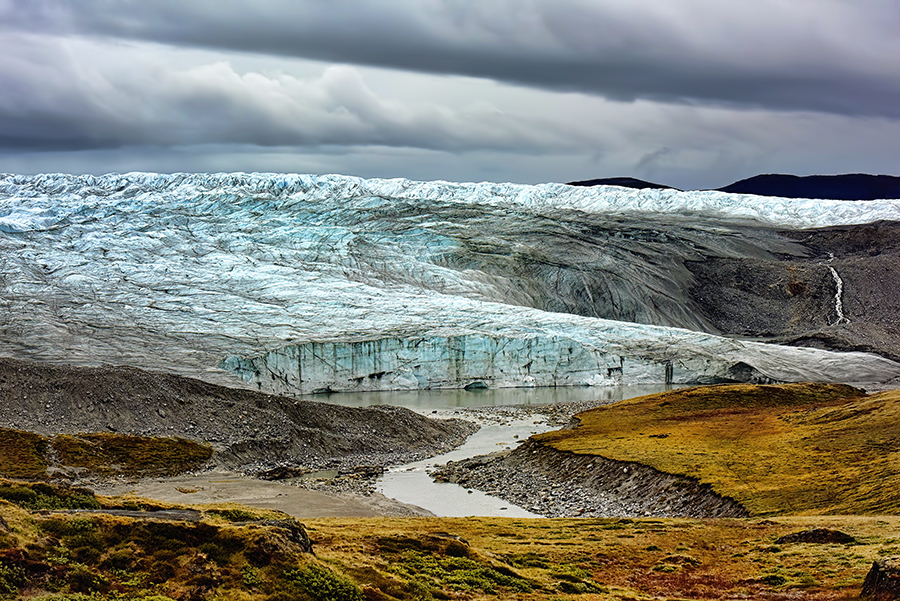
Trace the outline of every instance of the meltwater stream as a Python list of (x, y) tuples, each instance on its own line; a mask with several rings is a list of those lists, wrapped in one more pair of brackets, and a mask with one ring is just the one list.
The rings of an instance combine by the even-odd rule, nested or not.
[(437, 515), (454, 517), (477, 516), (543, 517), (499, 498), (477, 490), (463, 488), (457, 484), (434, 482), (428, 472), (429, 467), (510, 448), (520, 441), (524, 441), (532, 434), (552, 429), (540, 415), (529, 416), (500, 424), (487, 424), (469, 438), (466, 444), (449, 453), (421, 461), (389, 469), (377, 484), (377, 490), (388, 497), (426, 509)]
[[(481, 429), (470, 437), (464, 445), (446, 454), (389, 469), (377, 484), (377, 490), (388, 497), (426, 509), (439, 516), (457, 517), (474, 516), (542, 517), (523, 508), (476, 490), (469, 490), (455, 484), (434, 482), (428, 474), (430, 467), (475, 456), (513, 448), (531, 435), (555, 428), (536, 409), (555, 403), (596, 402), (602, 404), (672, 389), (671, 385), (637, 385), (625, 386), (504, 389), (474, 391), (456, 390), (330, 395), (327, 400), (341, 405), (362, 406), (385, 404), (403, 406), (431, 417), (472, 419), (484, 414)], [(516, 416), (490, 419), (505, 411), (499, 408), (514, 408), (519, 410)], [(491, 407), (497, 408), (492, 417)]]

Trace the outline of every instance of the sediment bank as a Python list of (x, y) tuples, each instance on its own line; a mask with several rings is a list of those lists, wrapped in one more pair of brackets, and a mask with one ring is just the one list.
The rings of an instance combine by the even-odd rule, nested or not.
[(669, 517), (746, 517), (750, 514), (736, 501), (716, 494), (709, 486), (691, 478), (667, 473), (637, 463), (615, 461), (594, 455), (581, 455), (554, 449), (529, 440), (514, 450), (449, 463), (432, 473), (436, 480), (454, 483), (488, 493), (547, 517), (635, 517), (646, 516)]

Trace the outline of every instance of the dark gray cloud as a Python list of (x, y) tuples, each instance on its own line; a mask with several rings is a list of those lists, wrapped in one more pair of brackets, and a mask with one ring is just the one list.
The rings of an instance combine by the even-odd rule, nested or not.
[(540, 182), (628, 175), (684, 187), (715, 187), (761, 172), (830, 173), (861, 171), (895, 173), (900, 149), (900, 7), (895, 0), (763, 0), (732, 2), (717, 0), (379, 0), (155, 1), (99, 0), (0, 0), (0, 171), (278, 171), (333, 172), (375, 177)]
[(890, 0), (757, 0), (753, 2), (626, 0), (497, 0), (472, 2), (449, 0), (379, 0), (370, 2), (274, 0), (255, 2), (228, 0), (155, 0), (149, 3), (108, 0), (6, 0), (0, 18), (8, 28), (151, 41), (437, 73), (482, 77), (529, 86), (601, 95), (614, 100), (646, 99), (667, 102), (705, 103), (900, 118), (900, 4)]
[(0, 99), (0, 147), (28, 150), (78, 150), (140, 145), (243, 144), (311, 147), (369, 145), (419, 148), (448, 151), (484, 149), (530, 152), (574, 147), (567, 128), (531, 115), (508, 116), (489, 104), (446, 105), (434, 102), (410, 101), (377, 95), (354, 67), (338, 65), (319, 68), (316, 76), (301, 78), (281, 73), (238, 72), (228, 61), (212, 56), (214, 62), (206, 62), (158, 47), (110, 44), (106, 41), (55, 38), (51, 36), (15, 33), (0, 39), (0, 56), (16, 56), (15, 61), (0, 59), (0, 73), (5, 87)]

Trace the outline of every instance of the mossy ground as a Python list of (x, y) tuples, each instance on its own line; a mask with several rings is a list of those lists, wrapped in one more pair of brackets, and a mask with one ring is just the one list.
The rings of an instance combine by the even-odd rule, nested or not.
[(9, 429), (0, 429), (0, 477), (42, 479), (47, 477), (49, 469), (77, 471), (82, 474), (107, 475), (122, 473), (133, 475), (174, 475), (203, 465), (213, 455), (213, 449), (208, 445), (176, 437), (147, 437), (109, 433), (44, 436), (29, 432)]
[(212, 448), (208, 445), (175, 437), (147, 437), (105, 433), (75, 435), (55, 435), (50, 442), (62, 465), (86, 469), (94, 473), (110, 473), (119, 472), (160, 475), (174, 475), (202, 465), (212, 456)]
[[(356, 577), (362, 585), (400, 599), (431, 598), (501, 599), (602, 600), (625, 599), (856, 599), (863, 580), (874, 559), (900, 553), (900, 517), (789, 517), (776, 520), (590, 519), (512, 519), (466, 518), (376, 519), (357, 520), (325, 519), (305, 522), (319, 558)], [(502, 584), (464, 588), (434, 566), (448, 559), (448, 533), (466, 540), (465, 556), (501, 574), (510, 574), (523, 584)], [(814, 527), (838, 529), (855, 537), (856, 544), (774, 544), (780, 536)]]
[[(900, 554), (900, 517), (787, 517), (776, 520), (412, 518), (322, 519), (305, 522), (316, 555), (305, 552), (293, 537), (283, 514), (232, 505), (200, 507), (201, 521), (177, 521), (97, 513), (37, 512), (0, 500), (0, 597), (92, 601), (155, 600), (379, 601), (516, 599), (520, 600), (721, 599), (853, 599), (874, 559)], [(775, 543), (783, 535), (813, 528), (831, 528), (850, 534), (856, 541), (844, 544)], [(108, 508), (154, 506), (134, 499), (96, 498), (95, 503)], [(70, 491), (58, 487), (44, 494), (66, 497)], [(40, 483), (5, 483), (26, 488), (48, 486)]]
[(47, 441), (45, 437), (29, 432), (0, 428), (0, 474), (8, 477), (19, 478), (37, 478), (42, 477), (46, 474), (47, 464), (46, 454), (47, 448)]
[(582, 424), (576, 429), (551, 432), (533, 437), (540, 443), (561, 450), (644, 464), (665, 472), (690, 476), (711, 485), (717, 493), (736, 499), (754, 515), (799, 514), (900, 514), (900, 390), (868, 395), (844, 385), (795, 384), (766, 386), (742, 385), (709, 386), (645, 396), (577, 414)]

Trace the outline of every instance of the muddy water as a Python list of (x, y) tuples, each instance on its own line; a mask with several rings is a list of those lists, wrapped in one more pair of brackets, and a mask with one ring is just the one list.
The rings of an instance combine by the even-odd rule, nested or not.
[(502, 424), (486, 424), (467, 440), (466, 444), (449, 453), (426, 460), (392, 468), (377, 483), (378, 491), (388, 497), (424, 508), (440, 516), (475, 516), (541, 517), (522, 508), (503, 500), (476, 490), (466, 489), (455, 484), (433, 482), (428, 473), (430, 467), (448, 462), (511, 448), (534, 433), (545, 431), (550, 427), (542, 420), (536, 423), (538, 416), (530, 416)]

